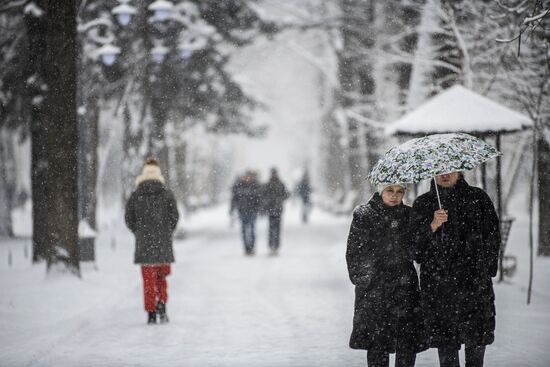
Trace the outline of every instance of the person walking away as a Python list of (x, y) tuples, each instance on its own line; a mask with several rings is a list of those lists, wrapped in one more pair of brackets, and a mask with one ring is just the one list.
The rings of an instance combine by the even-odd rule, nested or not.
[(230, 210), (230, 215), (236, 210), (238, 213), (241, 224), (241, 231), (242, 239), (245, 251), (245, 255), (250, 256), (255, 254), (255, 224), (261, 203), (261, 187), (257, 180), (256, 172), (248, 170), (244, 176), (236, 181), (232, 188), (232, 196)]
[[(432, 182), (430, 191), (417, 198), (413, 204), (411, 222), (411, 231), (415, 259), (420, 265), (421, 300), (424, 311), (430, 347), (437, 348), (441, 367), (459, 367), (459, 350), (465, 344), (466, 367), (482, 367), (486, 346), (493, 343), (495, 326), (495, 301), (492, 279), (497, 273), (499, 248), (501, 244), (499, 220), (492, 202), (489, 197), (482, 189), (470, 186), (459, 171), (437, 176)], [(436, 188), (437, 184), (443, 209), (439, 208)]]
[(148, 324), (156, 324), (158, 315), (161, 324), (169, 321), (166, 311), (166, 305), (168, 298), (166, 277), (171, 273), (171, 265), (174, 261), (172, 242), (172, 237), (179, 218), (176, 201), (172, 193), (165, 185), (165, 180), (161, 173), (159, 161), (155, 158), (147, 158), (141, 174), (136, 179), (137, 187), (128, 200), (125, 211), (125, 220), (127, 227), (135, 234), (135, 251), (134, 262), (141, 265), (141, 271), (143, 280), (144, 306), (148, 314)]
[(396, 353), (395, 367), (411, 367), (415, 365), (416, 353), (426, 349), (422, 315), (421, 311), (418, 278), (412, 259), (409, 242), (409, 225), (410, 207), (403, 204), (402, 200), (405, 193), (405, 187), (400, 185), (390, 185), (379, 188), (379, 192), (375, 193), (368, 203), (358, 206), (354, 211), (347, 243), (346, 259), (350, 280), (355, 286), (355, 309), (350, 344), (350, 348), (367, 350), (367, 363), (369, 367), (389, 367), (389, 353)]
[(284, 184), (280, 179), (276, 168), (272, 168), (270, 179), (263, 187), (263, 206), (269, 221), (269, 228), (268, 243), (271, 255), (277, 255), (280, 245), (280, 232), (284, 201), (290, 196)]
[(302, 222), (307, 224), (308, 220), (309, 214), (311, 207), (311, 194), (312, 190), (309, 179), (309, 175), (306, 170), (302, 178), (298, 183), (295, 190), (297, 194), (301, 199), (302, 203)]

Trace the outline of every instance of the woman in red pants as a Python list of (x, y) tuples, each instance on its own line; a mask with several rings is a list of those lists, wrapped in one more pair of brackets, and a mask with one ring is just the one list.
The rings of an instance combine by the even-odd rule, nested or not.
[(175, 199), (171, 191), (165, 186), (158, 159), (154, 158), (147, 158), (141, 174), (136, 179), (137, 188), (131, 195), (126, 205), (125, 220), (128, 227), (135, 235), (136, 242), (134, 262), (141, 265), (144, 288), (144, 303), (145, 309), (148, 313), (148, 324), (156, 324), (158, 316), (161, 323), (168, 322), (166, 311), (166, 305), (168, 298), (166, 277), (171, 273), (171, 265), (174, 261), (172, 242), (172, 236), (179, 218)]

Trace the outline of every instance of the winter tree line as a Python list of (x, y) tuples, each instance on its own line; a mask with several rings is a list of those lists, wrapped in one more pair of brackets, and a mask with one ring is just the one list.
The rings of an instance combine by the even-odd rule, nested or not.
[[(370, 196), (372, 189), (365, 184), (365, 177), (382, 153), (396, 141), (384, 135), (383, 127), (409, 111), (413, 110), (430, 97), (455, 84), (460, 84), (530, 117), (534, 124), (533, 131), (508, 137), (504, 147), (504, 212), (514, 216), (513, 208), (507, 208), (511, 195), (523, 189), (526, 200), (529, 196), (529, 177), (535, 174), (534, 189), (539, 215), (539, 255), (550, 255), (550, 63), (550, 2), (519, 0), (454, 1), (440, 0), (382, 2), (378, 1), (344, 0), (338, 2), (340, 15), (334, 19), (334, 46), (338, 59), (338, 86), (333, 91), (332, 106), (327, 111), (323, 124), (325, 142), (324, 169), (325, 186), (330, 195), (345, 198), (341, 193), (352, 194), (352, 203), (357, 204)], [(489, 171), (494, 170), (494, 164), (487, 164)]]
[[(256, 36), (273, 34), (277, 29), (273, 23), (263, 21), (248, 1), (184, 1), (174, 7), (171, 18), (163, 22), (154, 22), (147, 8), (152, 2), (134, 1), (136, 18), (126, 27), (119, 26), (110, 11), (119, 4), (113, 0), (65, 2), (12, 0), (0, 4), (0, 58), (2, 78), (0, 87), (2, 142), (2, 200), (8, 210), (2, 210), (0, 233), (11, 235), (10, 213), (17, 197), (14, 186), (13, 145), (30, 138), (31, 144), (31, 192), (33, 200), (33, 261), (47, 261), (49, 268), (58, 263), (78, 274), (77, 228), (79, 220), (86, 220), (92, 227), (96, 226), (99, 120), (103, 108), (115, 109), (115, 117), (124, 121), (123, 153), (123, 174), (130, 183), (140, 167), (146, 154), (158, 156), (164, 162), (179, 162), (173, 167), (167, 167), (165, 174), (176, 188), (175, 192), (181, 200), (194, 183), (187, 180), (189, 171), (180, 163), (185, 162), (186, 142), (178, 139), (187, 130), (200, 123), (212, 134), (238, 133), (253, 136), (263, 134), (263, 128), (252, 125), (249, 112), (256, 104), (225, 69), (232, 50), (251, 42)], [(119, 59), (111, 66), (101, 63), (96, 50), (108, 44), (120, 45)], [(149, 52), (158, 40), (177, 46), (168, 50), (162, 63), (151, 61)], [(193, 49), (193, 43), (200, 39), (202, 47)], [(126, 196), (133, 187), (126, 185)], [(181, 56), (183, 51), (193, 54)], [(180, 45), (189, 46), (185, 51)]]
[[(22, 196), (15, 189), (16, 166), (14, 156), (15, 145), (31, 141), (31, 193), (33, 205), (33, 261), (46, 261), (49, 267), (59, 265), (79, 274), (77, 236), (78, 221), (83, 220), (96, 227), (97, 181), (101, 160), (98, 153), (100, 118), (106, 109), (123, 122), (123, 171), (124, 182), (131, 182), (147, 154), (157, 155), (167, 165), (164, 172), (179, 202), (184, 203), (199, 190), (198, 177), (205, 182), (223, 182), (215, 162), (206, 162), (207, 172), (184, 164), (193, 153), (187, 133), (199, 125), (211, 135), (244, 134), (254, 137), (265, 133), (265, 127), (253, 124), (252, 111), (261, 106), (226, 69), (232, 53), (260, 38), (268, 40), (289, 28), (324, 33), (330, 47), (327, 52), (337, 60), (333, 77), (325, 74), (320, 83), (324, 118), (318, 124), (323, 138), (319, 151), (321, 161), (317, 171), (319, 194), (356, 204), (371, 194), (364, 178), (380, 154), (395, 141), (382, 134), (382, 127), (446, 88), (458, 83), (529, 116), (536, 125), (528, 139), (515, 139), (503, 150), (520, 162), (534, 161), (539, 214), (539, 255), (550, 255), (550, 86), (550, 21), (548, 0), (399, 0), (390, 2), (370, 0), (311, 0), (292, 6), (306, 8), (309, 15), (293, 23), (264, 19), (261, 5), (271, 1), (235, 0), (203, 0), (175, 1), (170, 20), (153, 23), (148, 7), (153, 1), (131, 1), (137, 12), (128, 27), (118, 24), (110, 11), (120, 3), (114, 0), (83, 0), (72, 3), (41, 0), (8, 0), (0, 3), (0, 204), (0, 235), (12, 235), (10, 212)], [(108, 66), (100, 61), (99, 48), (112, 43), (119, 47), (117, 61)], [(534, 172), (525, 164), (505, 172), (510, 194), (517, 185), (515, 177)], [(158, 46), (159, 39), (168, 48), (162, 62), (152, 61), (148, 51)], [(182, 46), (190, 46), (192, 52), (182, 56)], [(129, 183), (121, 200), (127, 196), (132, 187)]]

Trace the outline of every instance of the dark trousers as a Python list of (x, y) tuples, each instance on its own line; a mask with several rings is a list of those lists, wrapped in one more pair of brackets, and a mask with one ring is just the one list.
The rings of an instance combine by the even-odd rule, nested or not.
[(244, 247), (247, 252), (251, 252), (254, 250), (255, 240), (255, 229), (256, 215), (247, 214), (249, 215), (240, 215), (241, 223), (241, 231), (243, 243)]
[[(367, 350), (367, 363), (368, 367), (389, 367), (389, 353), (381, 351), (371, 350)], [(396, 352), (395, 367), (414, 367), (416, 358), (416, 353), (408, 353)]]
[[(473, 346), (465, 345), (465, 367), (483, 367), (485, 348), (485, 346)], [(440, 363), (440, 367), (460, 367), (459, 362), (459, 352), (456, 348), (452, 347), (438, 347), (438, 352)]]
[(309, 199), (303, 199), (302, 208), (302, 222), (307, 224), (309, 215), (311, 208), (311, 204), (309, 201)]
[(278, 250), (280, 243), (280, 236), (281, 220), (281, 216), (279, 215), (269, 215), (269, 234), (268, 243), (270, 248), (274, 250)]

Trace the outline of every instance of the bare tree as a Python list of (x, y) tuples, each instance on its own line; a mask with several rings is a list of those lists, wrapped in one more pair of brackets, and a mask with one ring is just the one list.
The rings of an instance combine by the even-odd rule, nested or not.
[(356, 203), (366, 198), (369, 190), (364, 178), (369, 170), (373, 167), (381, 152), (385, 138), (381, 135), (382, 122), (398, 117), (404, 105), (410, 84), (412, 68), (412, 55), (416, 49), (417, 37), (416, 28), (419, 22), (421, 2), (415, 3), (404, 1), (382, 3), (373, 1), (341, 0), (341, 26), (342, 46), (338, 51), (340, 88), (340, 104), (341, 114), (346, 121), (348, 128), (348, 152), (352, 190), (358, 193)]
[(534, 123), (534, 133), (536, 145), (536, 153), (537, 183), (539, 218), (539, 237), (538, 256), (550, 256), (550, 35), (550, 2), (541, 0), (525, 1), (517, 1), (504, 2), (496, 1), (509, 25), (501, 30), (501, 35), (498, 39), (499, 43), (510, 44), (517, 42), (517, 52), (513, 53), (509, 52), (504, 60), (506, 80), (511, 87), (511, 92), (508, 97), (519, 105), (530, 116)]

